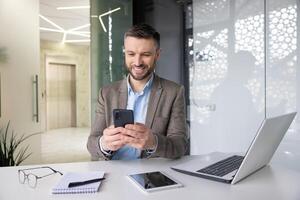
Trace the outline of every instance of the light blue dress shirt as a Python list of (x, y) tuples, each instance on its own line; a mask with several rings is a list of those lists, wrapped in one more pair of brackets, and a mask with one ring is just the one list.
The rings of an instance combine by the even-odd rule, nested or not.
[[(142, 91), (138, 93), (139, 92), (134, 92), (129, 82), (129, 75), (127, 78), (128, 98), (127, 105), (127, 109), (133, 110), (134, 114), (134, 121), (137, 122), (145, 124), (147, 112), (148, 104), (152, 86), (153, 80), (153, 75), (152, 73), (151, 77), (144, 87)], [(112, 160), (131, 160), (140, 158), (141, 154), (140, 150), (130, 146), (126, 145), (113, 154)]]

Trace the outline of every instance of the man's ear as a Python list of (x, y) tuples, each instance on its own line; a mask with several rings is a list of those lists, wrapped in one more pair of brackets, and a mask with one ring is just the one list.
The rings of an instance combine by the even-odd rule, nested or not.
[(160, 57), (161, 52), (161, 48), (160, 48), (156, 50), (156, 59), (159, 59)]

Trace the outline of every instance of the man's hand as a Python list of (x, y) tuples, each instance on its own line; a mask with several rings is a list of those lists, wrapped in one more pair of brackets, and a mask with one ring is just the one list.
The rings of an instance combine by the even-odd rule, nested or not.
[(147, 149), (151, 149), (155, 148), (156, 143), (155, 138), (153, 134), (149, 128), (147, 128), (144, 124), (138, 123), (134, 123), (136, 124), (127, 124), (121, 133), (124, 137), (123, 136), (123, 141), (127, 144), (133, 147), (143, 150)]
[(108, 151), (106, 150), (116, 151), (125, 145), (124, 139), (122, 134), (119, 133), (124, 132), (125, 129), (123, 127), (119, 127), (115, 128), (114, 125), (111, 125), (111, 126), (105, 129), (104, 128), (103, 135), (101, 138), (101, 148), (102, 146), (103, 150)]

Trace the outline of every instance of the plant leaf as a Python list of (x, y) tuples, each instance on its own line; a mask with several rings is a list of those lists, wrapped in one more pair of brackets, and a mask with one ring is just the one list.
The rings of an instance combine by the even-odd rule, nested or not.
[(25, 146), (27, 147), (21, 149), (17, 155), (15, 160), (17, 161), (15, 163), (17, 167), (20, 163), (21, 163), (33, 153), (30, 153), (26, 155), (25, 154), (29, 147), (29, 145)]
[(40, 132), (27, 135), (23, 134), (20, 136), (13, 131), (12, 130), (10, 136), (9, 133), (8, 135), (9, 131), (10, 122), (9, 120), (6, 127), (4, 132), (2, 127), (1, 129), (0, 127), (0, 134), (1, 132), (0, 139), (0, 166), (11, 166), (18, 165), (28, 158), (28, 157), (32, 155), (32, 153), (26, 153), (29, 149), (29, 144), (24, 147), (20, 147), (23, 142), (29, 138), (33, 136), (42, 133)]

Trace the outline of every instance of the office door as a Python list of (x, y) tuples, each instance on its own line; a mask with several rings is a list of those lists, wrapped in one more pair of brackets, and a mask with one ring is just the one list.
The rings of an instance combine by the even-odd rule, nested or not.
[(72, 127), (76, 127), (76, 92), (75, 69), (75, 65), (65, 64), (59, 63), (55, 63), (49, 62), (46, 68), (46, 88), (47, 100), (46, 98), (47, 104), (47, 130), (62, 128)]

